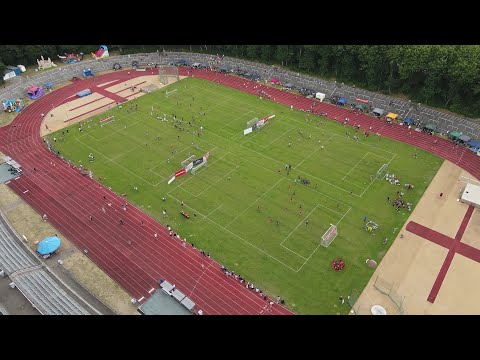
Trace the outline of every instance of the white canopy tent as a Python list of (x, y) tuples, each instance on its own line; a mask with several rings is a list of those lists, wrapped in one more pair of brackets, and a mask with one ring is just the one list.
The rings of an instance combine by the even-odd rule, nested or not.
[(326, 95), (324, 93), (318, 92), (317, 92), (315, 96), (315, 98), (320, 100), (322, 103), (323, 101), (324, 100)]

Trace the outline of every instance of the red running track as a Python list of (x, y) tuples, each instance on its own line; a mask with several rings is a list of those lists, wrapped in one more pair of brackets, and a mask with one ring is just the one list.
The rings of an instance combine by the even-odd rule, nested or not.
[[(217, 263), (189, 245), (183, 247), (181, 241), (170, 237), (166, 228), (131, 204), (125, 212), (121, 207), (125, 200), (90, 178), (82, 175), (79, 171), (47, 150), (39, 135), (42, 120), (41, 113), (48, 113), (52, 106), (57, 106), (80, 90), (94, 85), (91, 79), (76, 82), (42, 97), (24, 110), (11, 125), (0, 129), (0, 150), (18, 161), (24, 169), (23, 175), (7, 184), (40, 214), (46, 213), (50, 222), (123, 288), (136, 299), (147, 299), (159, 285), (159, 281), (162, 277), (173, 284), (196, 303), (195, 311), (202, 309), (204, 314), (293, 314), (289, 310), (275, 303), (271, 308), (267, 306), (270, 299), (265, 300), (256, 293), (248, 289), (238, 281), (224, 275)], [(136, 73), (129, 75), (125, 70), (97, 77), (97, 81), (124, 80), (146, 74)], [(105, 194), (107, 201), (102, 198)], [(120, 218), (124, 224), (119, 223)]]
[[(24, 170), (23, 175), (7, 185), (41, 214), (47, 213), (50, 222), (102, 269), (136, 299), (149, 298), (151, 289), (157, 289), (159, 279), (163, 277), (196, 302), (195, 311), (202, 309), (205, 314), (293, 314), (289, 310), (275, 303), (271, 309), (267, 309), (265, 300), (235, 280), (226, 277), (220, 270), (220, 265), (189, 246), (184, 248), (180, 241), (171, 238), (164, 227), (130, 203), (126, 212), (120, 208), (124, 200), (97, 182), (81, 175), (79, 171), (47, 150), (39, 135), (42, 119), (40, 115), (63, 103), (87, 86), (94, 86), (92, 78), (76, 82), (46, 95), (25, 109), (10, 125), (0, 129), (0, 150), (20, 163)], [(425, 149), (457, 164), (476, 177), (480, 177), (480, 158), (467, 149), (453, 149), (451, 143), (440, 138), (434, 147), (431, 135), (415, 132), (411, 137), (403, 127), (396, 125), (387, 125), (373, 118), (363, 115), (353, 116), (350, 111), (265, 86), (232, 76), (194, 69), (193, 75), (244, 91), (256, 94), (255, 86), (271, 94), (276, 102), (303, 110), (309, 110), (313, 103), (313, 113), (326, 112), (328, 117), (340, 121), (347, 117), (364, 128), (372, 126), (374, 132)], [(146, 74), (134, 72), (121, 71), (99, 76), (95, 79), (104, 82), (114, 80), (118, 83)], [(187, 75), (187, 69), (180, 69), (180, 75)], [(124, 220), (124, 225), (119, 224), (120, 219)], [(107, 201), (102, 200), (105, 194)], [(94, 220), (89, 219), (90, 214)]]

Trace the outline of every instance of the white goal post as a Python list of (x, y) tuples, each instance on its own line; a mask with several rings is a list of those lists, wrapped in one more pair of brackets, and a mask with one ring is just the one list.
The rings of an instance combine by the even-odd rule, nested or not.
[(197, 166), (193, 167), (190, 171), (191, 174), (194, 175), (195, 175), (196, 171), (197, 171), (201, 168), (207, 164), (207, 161), (204, 161)]
[(329, 229), (325, 232), (323, 236), (322, 235), (321, 245), (325, 247), (328, 247), (338, 234), (337, 230), (337, 226), (331, 223)]
[(195, 155), (192, 155), (190, 156), (186, 159), (182, 161), (181, 160), (181, 165), (185, 167), (187, 165), (191, 162), (192, 162), (195, 157)]
[(388, 170), (388, 164), (383, 164), (379, 170), (377, 172), (375, 178), (376, 180), (380, 180), (384, 178)]

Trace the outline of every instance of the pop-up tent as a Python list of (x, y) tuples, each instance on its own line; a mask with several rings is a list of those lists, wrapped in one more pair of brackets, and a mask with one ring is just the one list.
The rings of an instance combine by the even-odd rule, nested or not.
[(466, 143), (472, 139), (469, 136), (465, 135), (461, 135), (462, 136), (458, 137), (458, 140), (462, 142), (462, 143)]
[(46, 238), (39, 242), (37, 249), (37, 252), (42, 255), (47, 255), (52, 253), (58, 249), (60, 247), (61, 241), (58, 237), (54, 236), (52, 236)]
[(435, 132), (437, 128), (437, 125), (433, 123), (428, 123), (427, 125), (423, 126), (423, 130), (431, 133)]
[(323, 101), (324, 100), (326, 95), (324, 93), (318, 92), (317, 92), (315, 96), (318, 100), (319, 99), (322, 103)]
[(362, 111), (365, 110), (366, 106), (364, 103), (355, 103), (354, 106), (355, 109), (362, 110)]
[(453, 131), (449, 133), (448, 136), (451, 140), (458, 140), (458, 138), (462, 136), (462, 133), (455, 131)]
[(226, 65), (219, 67), (219, 71), (223, 73), (226, 73), (231, 72), (231, 68), (228, 66), (224, 66)]
[(278, 78), (273, 78), (270, 80), (271, 84), (275, 85), (280, 83), (280, 79)]
[(386, 118), (392, 120), (396, 120), (398, 118), (398, 114), (393, 113), (389, 112), (386, 116)]
[(408, 117), (403, 120), (404, 124), (405, 124), (409, 125), (414, 123), (414, 120), (412, 118)]
[(373, 114), (379, 117), (383, 115), (385, 111), (382, 109), (378, 108), (374, 108), (372, 112), (373, 112)]
[(342, 106), (343, 106), (348, 103), (348, 100), (347, 99), (342, 97), (343, 98), (339, 98), (336, 103), (337, 105)]
[(467, 143), (470, 147), (472, 151), (477, 152), (480, 147), (480, 141), (472, 139), (467, 142)]

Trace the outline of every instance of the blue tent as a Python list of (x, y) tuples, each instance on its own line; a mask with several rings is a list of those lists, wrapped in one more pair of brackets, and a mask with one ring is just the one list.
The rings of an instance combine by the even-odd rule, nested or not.
[(467, 143), (470, 147), (475, 148), (480, 148), (480, 141), (478, 140), (474, 140), (472, 139), (467, 142)]
[(406, 118), (402, 121), (406, 124), (411, 124), (415, 121), (411, 118), (409, 117)]
[(347, 102), (348, 104), (348, 100), (345, 98), (340, 98), (339, 100), (338, 98), (337, 105), (342, 105), (342, 106), (346, 104)]
[(39, 243), (37, 248), (37, 252), (43, 255), (51, 254), (52, 253), (60, 247), (61, 241), (58, 237), (54, 236), (50, 237), (48, 237), (44, 239)]

